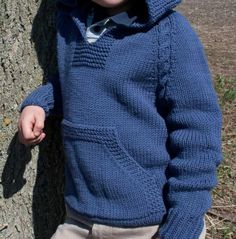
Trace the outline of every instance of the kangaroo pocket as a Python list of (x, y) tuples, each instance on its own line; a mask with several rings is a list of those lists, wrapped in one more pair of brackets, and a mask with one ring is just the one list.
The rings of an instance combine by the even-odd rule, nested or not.
[(146, 217), (151, 213), (160, 212), (165, 213), (164, 204), (162, 198), (162, 189), (163, 183), (157, 181), (156, 177), (150, 174), (131, 157), (120, 141), (116, 127), (105, 127), (73, 123), (63, 119), (61, 126), (64, 147), (66, 158), (66, 167), (68, 178), (66, 178), (65, 197), (68, 204), (73, 203), (72, 207), (76, 208), (79, 212), (93, 217), (126, 219)]

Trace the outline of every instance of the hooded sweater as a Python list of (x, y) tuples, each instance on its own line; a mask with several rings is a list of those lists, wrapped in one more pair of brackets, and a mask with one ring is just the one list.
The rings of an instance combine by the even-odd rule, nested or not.
[(45, 84), (34, 90), (22, 103), (21, 112), (26, 105), (37, 105), (42, 107), (48, 116), (53, 113), (62, 114), (61, 131), (66, 158), (65, 169), (65, 202), (73, 211), (98, 223), (123, 227), (132, 227), (159, 224), (159, 237), (166, 239), (198, 239), (203, 227), (203, 216), (212, 205), (211, 190), (217, 183), (217, 167), (222, 159), (221, 146), (221, 138), (222, 116), (202, 44), (186, 17), (173, 9), (181, 0), (144, 0), (145, 6), (137, 6), (136, 9), (141, 9), (136, 20), (128, 26), (122, 25), (110, 28), (92, 45), (86, 41), (86, 19), (90, 6), (90, 1), (57, 0), (57, 49), (58, 73)]

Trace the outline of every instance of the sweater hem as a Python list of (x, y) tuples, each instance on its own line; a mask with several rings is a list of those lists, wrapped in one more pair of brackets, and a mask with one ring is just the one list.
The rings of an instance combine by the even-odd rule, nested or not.
[(128, 219), (124, 218), (112, 218), (114, 219), (109, 218), (105, 218), (90, 216), (92, 215), (82, 213), (71, 207), (70, 207), (68, 202), (66, 202), (66, 207), (76, 216), (81, 217), (87, 221), (91, 223), (96, 223), (110, 226), (121, 227), (136, 227), (145, 226), (158, 225), (160, 224), (162, 220), (164, 215), (159, 213), (161, 212), (158, 210), (151, 212), (147, 215), (139, 218)]

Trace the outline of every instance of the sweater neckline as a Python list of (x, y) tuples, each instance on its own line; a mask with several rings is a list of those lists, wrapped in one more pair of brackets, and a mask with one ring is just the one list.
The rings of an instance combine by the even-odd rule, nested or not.
[[(153, 26), (160, 20), (162, 16), (169, 12), (181, 2), (181, 0), (147, 0), (143, 1), (137, 1), (134, 9), (138, 14), (138, 18), (128, 26), (121, 26), (133, 30), (141, 30), (149, 28)], [(88, 13), (89, 9), (91, 9), (93, 3), (91, 1), (79, 0), (57, 0), (57, 5), (59, 10), (64, 12), (66, 14), (73, 15), (76, 11), (78, 14), (78, 20), (86, 24), (86, 17)]]

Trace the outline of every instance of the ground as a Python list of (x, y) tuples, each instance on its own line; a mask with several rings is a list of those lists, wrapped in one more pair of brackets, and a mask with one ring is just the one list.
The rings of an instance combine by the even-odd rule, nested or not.
[(230, 0), (225, 1), (215, 0), (202, 1), (198, 0), (189, 0), (184, 2), (177, 9), (181, 11), (187, 17), (198, 34), (204, 46), (210, 69), (212, 73), (215, 88), (217, 92), (223, 115), (222, 144), (223, 155), (224, 159), (218, 170), (218, 185), (213, 191), (213, 206), (206, 215), (207, 229), (207, 239), (236, 239), (236, 233), (236, 158), (236, 23), (236, 0)]

